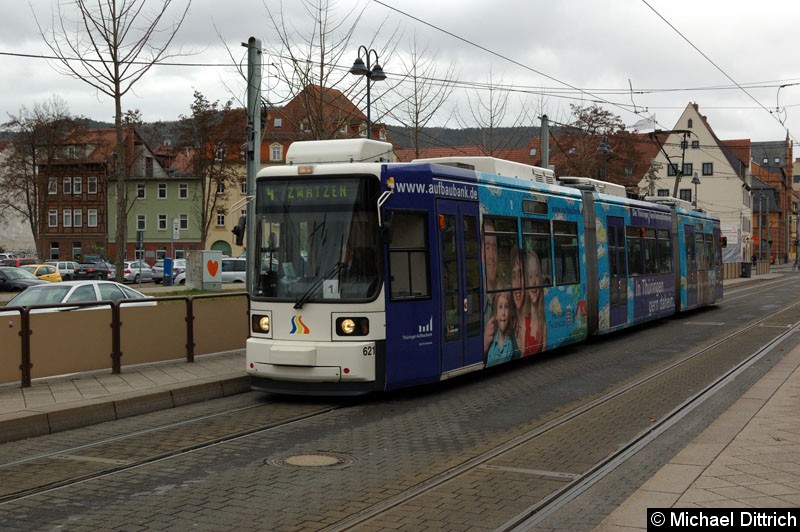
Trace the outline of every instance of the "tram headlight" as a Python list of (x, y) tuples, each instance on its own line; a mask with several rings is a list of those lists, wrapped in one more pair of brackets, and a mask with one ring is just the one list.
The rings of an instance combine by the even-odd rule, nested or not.
[(269, 334), (271, 331), (271, 319), (270, 315), (262, 315), (254, 314), (252, 317), (252, 332), (258, 333)]
[(369, 333), (369, 320), (365, 317), (341, 317), (336, 319), (336, 332), (337, 336), (367, 336)]

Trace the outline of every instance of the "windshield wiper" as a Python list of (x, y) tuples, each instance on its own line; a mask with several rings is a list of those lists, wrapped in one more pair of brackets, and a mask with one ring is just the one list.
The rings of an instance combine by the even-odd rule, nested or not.
[(325, 281), (330, 279), (339, 273), (339, 272), (344, 266), (344, 262), (338, 262), (323, 276), (318, 278), (311, 286), (296, 302), (293, 308), (296, 309), (301, 309), (311, 296)]

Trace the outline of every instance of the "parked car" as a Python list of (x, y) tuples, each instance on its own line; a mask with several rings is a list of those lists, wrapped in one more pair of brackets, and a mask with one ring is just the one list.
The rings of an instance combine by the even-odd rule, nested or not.
[[(100, 301), (142, 300), (141, 305), (156, 305), (152, 298), (138, 291), (113, 281), (86, 280), (84, 281), (70, 281), (59, 283), (47, 283), (37, 286), (32, 286), (30, 290), (26, 290), (14, 297), (8, 302), (6, 306), (23, 306)], [(70, 310), (70, 307), (52, 310)]]
[(246, 282), (246, 258), (222, 258), (222, 269), (221, 274), (223, 283), (228, 282), (237, 282), (242, 283)]
[(123, 280), (126, 282), (139, 283), (140, 281), (144, 282), (153, 280), (153, 270), (146, 262), (140, 260), (136, 261), (126, 261), (123, 263), (124, 275)]
[(35, 275), (36, 277), (49, 282), (62, 282), (62, 277), (55, 266), (50, 264), (34, 264), (32, 265), (27, 265), (20, 267), (23, 269)]
[(79, 280), (93, 279), (98, 280), (109, 280), (115, 278), (115, 271), (113, 266), (105, 262), (101, 262), (97, 263), (81, 263), (74, 271), (74, 279)]
[(63, 281), (73, 280), (74, 276), (74, 271), (77, 267), (79, 263), (72, 261), (49, 260), (44, 263), (54, 265), (60, 274)]
[(37, 258), (33, 257), (14, 257), (4, 259), (0, 262), (0, 266), (4, 266), (19, 267), (25, 265), (32, 264), (36, 264), (40, 262)]
[(37, 285), (42, 285), (51, 284), (46, 281), (40, 279), (29, 272), (20, 268), (12, 267), (0, 267), (0, 292), (20, 292)]

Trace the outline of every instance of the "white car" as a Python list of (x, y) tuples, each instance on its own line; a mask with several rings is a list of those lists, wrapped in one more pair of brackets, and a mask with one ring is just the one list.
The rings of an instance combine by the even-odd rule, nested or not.
[(153, 280), (153, 271), (149, 264), (143, 261), (125, 261), (123, 264), (124, 282), (139, 283), (140, 281), (144, 282)]
[(231, 282), (238, 283), (246, 283), (246, 258), (222, 258), (222, 269), (221, 274), (223, 283)]
[[(69, 281), (32, 286), (17, 295), (8, 302), (6, 306), (53, 305), (63, 303), (79, 303), (97, 301), (143, 300), (140, 305), (156, 305), (152, 298), (140, 292), (114, 281), (87, 280), (83, 281)], [(70, 306), (65, 308), (52, 310), (70, 310)], [(50, 310), (48, 309), (37, 309), (38, 312)]]
[(44, 264), (51, 264), (55, 266), (58, 271), (61, 275), (63, 281), (68, 281), (74, 279), (74, 272), (78, 265), (78, 263), (74, 261), (51, 260), (47, 260)]

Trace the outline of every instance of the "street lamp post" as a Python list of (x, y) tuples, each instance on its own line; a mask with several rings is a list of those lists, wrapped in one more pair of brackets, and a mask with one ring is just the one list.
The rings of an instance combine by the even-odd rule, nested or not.
[(691, 183), (694, 184), (695, 188), (694, 193), (694, 207), (697, 208), (698, 202), (697, 187), (700, 183), (701, 182), (698, 175), (696, 171), (695, 170)]
[[(386, 79), (386, 75), (382, 69), (378, 62), (379, 58), (377, 52), (373, 49), (368, 49), (363, 45), (358, 48), (358, 56), (349, 72), (354, 75), (366, 76), (367, 80), (367, 138), (371, 138), (371, 117), (370, 113), (371, 101), (370, 90), (371, 82), (376, 81), (381, 81)], [(362, 50), (365, 57), (366, 61), (362, 60)], [(374, 63), (370, 60), (374, 54)]]
[(607, 137), (604, 135), (603, 140), (597, 148), (597, 152), (603, 154), (603, 180), (607, 179), (607, 159), (608, 155), (612, 154), (613, 150), (607, 142)]

